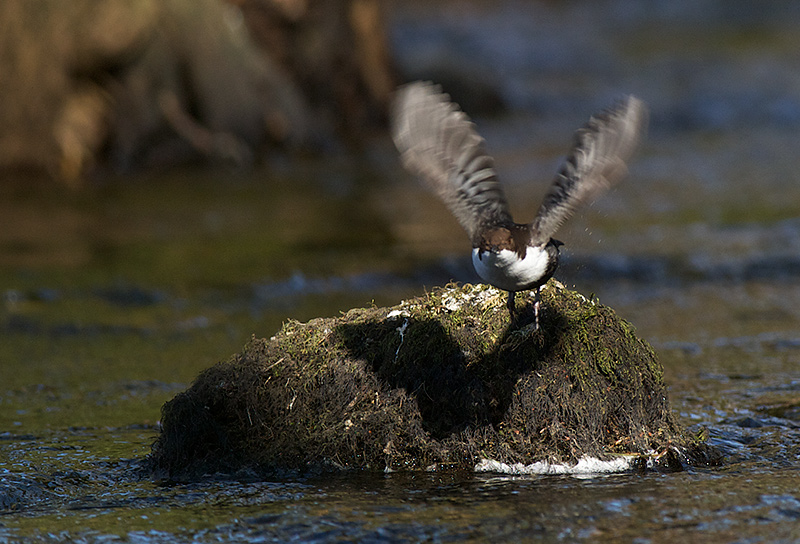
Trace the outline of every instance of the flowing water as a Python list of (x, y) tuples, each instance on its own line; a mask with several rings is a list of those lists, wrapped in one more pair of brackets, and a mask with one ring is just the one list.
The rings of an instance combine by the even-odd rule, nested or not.
[(388, 141), (377, 143), (365, 157), (276, 162), (254, 174), (203, 170), (100, 181), (77, 194), (30, 179), (0, 185), (0, 541), (208, 542), (233, 539), (249, 542), (413, 541), (790, 542), (800, 541), (800, 153), (800, 75), (798, 8), (792, 2), (668, 2), (614, 0), (601, 2), (495, 3), (392, 5), (392, 35), (404, 70), (425, 77), (437, 69), (492, 86), (511, 107), (506, 113), (475, 117), (495, 156), (518, 220), (530, 220), (574, 128), (619, 93), (633, 92), (651, 104), (651, 133), (631, 165), (629, 179), (572, 220), (559, 235), (566, 253), (558, 279), (618, 310), (656, 349), (665, 368), (672, 406), (683, 425), (706, 434), (725, 453), (724, 465), (675, 473), (630, 473), (605, 475), (391, 474), (343, 473), (263, 481), (247, 478), (167, 485), (138, 476), (137, 468), (156, 435), (160, 406), (184, 388), (203, 369), (239, 350), (252, 335), (270, 337), (285, 319), (307, 320), (370, 304), (389, 305), (452, 279), (472, 281), (466, 237), (442, 206), (401, 171)]

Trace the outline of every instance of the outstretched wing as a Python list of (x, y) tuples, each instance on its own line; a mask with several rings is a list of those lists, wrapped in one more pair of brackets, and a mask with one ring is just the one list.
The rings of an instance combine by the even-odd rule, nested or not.
[(397, 91), (392, 110), (392, 134), (403, 164), (411, 172), (421, 177), (442, 199), (475, 243), (482, 226), (506, 225), (512, 222), (504, 192), (497, 179), (492, 157), (485, 152), (483, 140), (476, 131), (473, 123), (439, 87), (430, 83), (416, 82), (402, 87)]
[(644, 102), (630, 95), (612, 107), (591, 118), (587, 124), (576, 132), (573, 147), (548, 191), (534, 220), (530, 225), (533, 243), (546, 243), (580, 205), (592, 199), (624, 177), (627, 172), (626, 162), (632, 154), (646, 127), (647, 121), (647, 109)]

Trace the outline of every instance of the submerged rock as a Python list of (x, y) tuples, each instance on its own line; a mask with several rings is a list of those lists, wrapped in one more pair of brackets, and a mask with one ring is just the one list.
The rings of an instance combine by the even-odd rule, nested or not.
[(271, 339), (253, 339), (241, 353), (204, 371), (190, 388), (163, 406), (162, 430), (149, 459), (150, 470), (161, 477), (184, 479), (215, 472), (274, 471), (328, 467), (347, 467), (380, 470), (473, 469), (485, 460), (516, 466), (545, 461), (573, 463), (585, 457), (608, 459), (621, 456), (674, 468), (713, 461), (713, 450), (681, 429), (672, 417), (661, 367), (651, 347), (637, 337), (632, 326), (609, 309), (552, 281), (542, 289), (541, 330), (533, 330), (532, 299), (527, 297), (517, 321), (511, 323), (505, 304), (505, 292), (483, 285), (450, 285), (391, 308), (354, 309), (337, 318), (315, 319), (306, 324), (290, 321)]

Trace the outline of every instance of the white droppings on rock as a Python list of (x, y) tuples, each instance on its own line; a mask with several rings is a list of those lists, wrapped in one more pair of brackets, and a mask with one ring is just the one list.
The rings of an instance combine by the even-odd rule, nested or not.
[(396, 331), (397, 330), (400, 336), (400, 342), (396, 350), (395, 357), (395, 363), (399, 355), (399, 352), (404, 342), (404, 333), (408, 327), (409, 323), (408, 319), (406, 319), (401, 326), (397, 327)]
[(444, 308), (448, 311), (453, 312), (458, 311), (468, 299), (465, 297), (461, 296), (457, 298), (448, 294), (442, 298), (442, 304)]

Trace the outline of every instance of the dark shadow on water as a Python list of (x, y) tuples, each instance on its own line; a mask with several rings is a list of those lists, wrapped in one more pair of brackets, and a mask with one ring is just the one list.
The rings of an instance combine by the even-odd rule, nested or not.
[[(533, 306), (521, 307), (517, 319), (510, 323), (491, 351), (480, 350), (479, 331), (466, 325), (450, 333), (435, 319), (417, 320), (410, 318), (341, 325), (337, 330), (351, 356), (365, 361), (379, 378), (394, 388), (404, 389), (417, 402), (425, 430), (437, 439), (443, 439), (466, 429), (499, 424), (511, 403), (515, 385), (521, 376), (537, 368), (548, 356), (557, 343), (565, 318), (555, 310), (546, 307), (540, 323), (540, 330), (524, 333), (520, 329), (532, 324), (534, 319)], [(525, 340), (524, 334), (533, 335), (537, 357), (530, 357), (530, 350), (514, 350), (515, 340)], [(379, 338), (393, 338), (381, 345)], [(396, 334), (387, 334), (391, 328), (396, 329)], [(464, 344), (470, 349), (461, 349)]]

